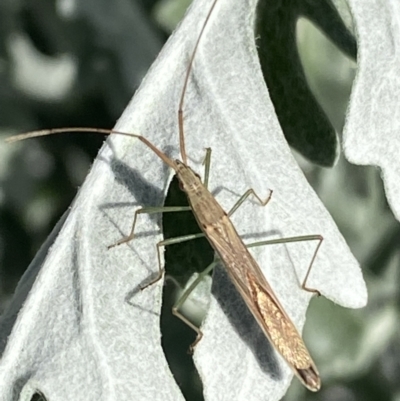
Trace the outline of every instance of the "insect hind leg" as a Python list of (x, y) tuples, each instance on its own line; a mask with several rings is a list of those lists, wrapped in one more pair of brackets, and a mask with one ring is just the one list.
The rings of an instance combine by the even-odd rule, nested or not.
[(300, 287), (305, 291), (313, 293), (317, 295), (321, 295), (319, 290), (313, 288), (307, 287), (306, 283), (309, 277), (310, 273), (318, 252), (322, 244), (324, 238), (320, 235), (308, 235), (304, 236), (298, 236), (271, 240), (261, 241), (245, 245), (249, 248), (259, 246), (278, 244), (297, 242), (312, 241), (318, 241), (317, 245), (314, 252), (309, 265), (304, 279)]
[(200, 329), (182, 314), (179, 310), (182, 306), (187, 300), (190, 295), (203, 279), (207, 275), (212, 271), (219, 261), (218, 259), (214, 259), (214, 260), (206, 269), (201, 272), (198, 276), (185, 291), (177, 301), (174, 305), (172, 309), (172, 313), (187, 325), (194, 330), (197, 334), (196, 338), (193, 344), (191, 344), (190, 349), (191, 353), (201, 339), (203, 334)]

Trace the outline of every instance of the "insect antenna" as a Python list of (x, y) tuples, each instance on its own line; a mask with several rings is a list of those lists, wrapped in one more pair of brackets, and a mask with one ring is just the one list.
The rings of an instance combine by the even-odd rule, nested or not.
[(187, 156), (185, 146), (183, 120), (183, 107), (188, 84), (189, 79), (191, 72), (193, 68), (193, 62), (201, 39), (210, 17), (218, 0), (215, 0), (209, 10), (200, 32), (197, 39), (188, 64), (188, 69), (187, 67), (184, 83), (180, 100), (179, 104), (178, 115), (179, 136), (180, 150), (181, 155), (183, 163), (187, 166)]

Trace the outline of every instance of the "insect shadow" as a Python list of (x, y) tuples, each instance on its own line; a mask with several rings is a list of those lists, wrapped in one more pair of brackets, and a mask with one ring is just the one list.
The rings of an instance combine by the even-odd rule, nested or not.
[(278, 381), (283, 376), (274, 349), (257, 322), (246, 305), (243, 299), (229, 278), (224, 267), (218, 264), (214, 270), (212, 289), (212, 293), (232, 326), (252, 352), (261, 370), (268, 375), (274, 380)]
[[(157, 206), (161, 204), (164, 196), (164, 192), (146, 180), (138, 170), (133, 168), (118, 158), (113, 156), (107, 160), (100, 156), (99, 159), (109, 164), (111, 170), (114, 176), (115, 181), (127, 189), (136, 199), (135, 203), (128, 203), (119, 202), (105, 203), (100, 206), (100, 209), (104, 211), (111, 208), (142, 205), (149, 206)], [(159, 223), (160, 219), (158, 214), (151, 214), (147, 216), (161, 227)], [(167, 155), (171, 153), (171, 147), (167, 147), (165, 151)], [(169, 167), (162, 163), (162, 167), (166, 172)], [(113, 146), (110, 142), (109, 145), (113, 151)], [(154, 235), (154, 233), (148, 235)], [(144, 235), (142, 233), (138, 235)]]

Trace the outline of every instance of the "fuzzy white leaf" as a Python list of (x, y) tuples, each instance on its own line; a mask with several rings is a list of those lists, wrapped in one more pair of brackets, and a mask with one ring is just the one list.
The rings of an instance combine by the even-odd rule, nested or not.
[[(31, 287), (22, 281), (13, 304), (2, 320), (2, 342), (5, 346), (0, 364), (0, 400), (11, 400), (22, 390), (20, 399), (26, 401), (37, 388), (50, 400), (183, 400), (166, 363), (161, 347), (159, 323), (162, 283), (158, 283), (141, 292), (138, 287), (155, 275), (158, 269), (155, 243), (161, 240), (159, 218), (140, 215), (137, 226), (137, 238), (128, 244), (107, 251), (107, 247), (129, 232), (134, 212), (138, 207), (162, 205), (172, 172), (139, 141), (124, 137), (112, 137), (103, 148), (77, 198), (61, 231), (42, 264), (43, 255), (35, 259), (29, 271), (38, 274)], [(219, 190), (217, 198), (225, 209), (229, 209), (243, 192), (252, 186), (262, 198), (274, 189), (273, 198), (265, 209), (248, 200), (235, 214), (233, 221), (247, 240), (315, 234), (322, 234), (325, 239), (308, 282), (309, 286), (320, 290), (323, 295), (346, 307), (362, 307), (366, 301), (366, 291), (359, 267), (330, 216), (308, 184), (292, 156), (278, 124), (259, 66), (253, 32), (255, 1), (219, 0), (197, 54), (184, 108), (187, 148), (191, 166), (200, 172), (205, 147), (213, 148), (210, 188)], [(204, 336), (195, 351), (195, 360), (203, 381), (206, 400), (276, 400), (282, 398), (293, 374), (263, 336), (220, 268), (215, 271), (210, 309), (203, 327)], [(128, 106), (117, 125), (118, 130), (140, 133), (174, 158), (178, 157), (177, 107), (189, 56), (210, 5), (210, 0), (197, 0), (179, 28), (164, 48), (135, 97)], [(303, 278), (316, 243), (301, 243), (265, 247), (252, 250), (265, 274), (288, 313), (299, 328), (303, 326), (310, 295), (300, 289), (299, 283)]]
[(400, 221), (400, 164), (399, 160), (400, 148), (400, 78), (400, 53), (398, 49), (400, 45), (400, 4), (394, 0), (385, 1), (379, 0), (371, 0), (360, 2), (351, 0), (350, 3), (353, 14), (357, 32), (358, 46), (358, 66), (357, 73), (353, 87), (344, 134), (344, 147), (347, 158), (353, 163), (367, 165), (375, 165), (381, 168), (388, 202), (396, 218)]

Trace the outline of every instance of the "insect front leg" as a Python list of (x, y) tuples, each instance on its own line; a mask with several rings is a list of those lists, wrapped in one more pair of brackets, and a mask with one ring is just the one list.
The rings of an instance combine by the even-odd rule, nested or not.
[(212, 149), (210, 148), (206, 148), (206, 154), (203, 164), (205, 167), (204, 173), (204, 177), (203, 184), (206, 189), (208, 189), (209, 177), (210, 170), (211, 158)]
[(270, 190), (270, 193), (266, 199), (264, 200), (260, 197), (257, 194), (252, 188), (250, 188), (244, 193), (234, 205), (228, 213), (228, 215), (230, 218), (233, 214), (243, 203), (250, 195), (253, 195), (259, 202), (262, 207), (266, 206), (272, 197), (273, 192), (274, 191)]
[(108, 250), (112, 248), (131, 241), (134, 237), (135, 226), (136, 224), (138, 214), (152, 214), (159, 213), (174, 212), (189, 211), (191, 210), (190, 206), (178, 206), (176, 207), (147, 207), (139, 209), (135, 211), (134, 218), (130, 234), (128, 236), (124, 237), (120, 240), (114, 244), (108, 246)]
[[(234, 205), (228, 213), (229, 218), (251, 194), (257, 199), (261, 206), (266, 206), (272, 197), (273, 190), (271, 190), (267, 198), (264, 200), (260, 197), (258, 195), (254, 190), (255, 189), (250, 188), (244, 193)], [(209, 177), (211, 161), (211, 157), (212, 149), (210, 148), (206, 148), (206, 155), (204, 159), (203, 164), (205, 166), (203, 184), (208, 190)]]

